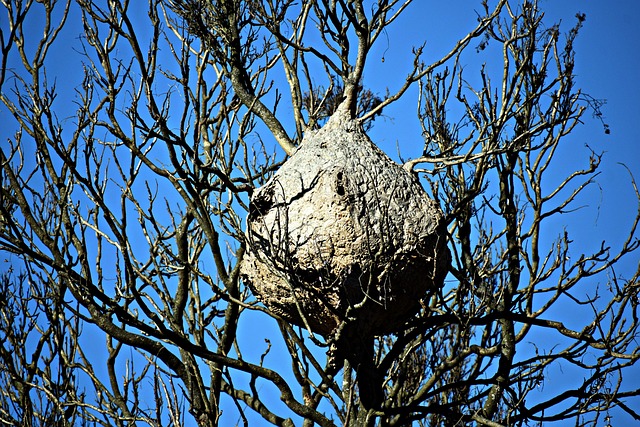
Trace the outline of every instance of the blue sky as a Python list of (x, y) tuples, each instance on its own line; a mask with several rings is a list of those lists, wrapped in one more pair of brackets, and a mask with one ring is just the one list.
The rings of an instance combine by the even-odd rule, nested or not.
[[(640, 143), (636, 129), (640, 114), (637, 102), (640, 98), (640, 39), (637, 28), (640, 20), (640, 2), (635, 1), (541, 0), (540, 4), (549, 21), (563, 20), (562, 30), (567, 31), (574, 25), (576, 12), (586, 13), (586, 21), (576, 44), (576, 70), (578, 86), (587, 94), (607, 102), (603, 108), (604, 120), (610, 126), (611, 134), (606, 136), (600, 122), (586, 113), (584, 126), (579, 126), (567, 140), (567, 150), (561, 154), (567, 167), (574, 168), (588, 157), (585, 143), (598, 151), (606, 151), (598, 181), (600, 188), (594, 188), (583, 201), (588, 208), (559, 219), (558, 228), (569, 227), (576, 233), (583, 248), (596, 248), (604, 238), (619, 243), (632, 219), (637, 207), (627, 170), (618, 164), (624, 162), (640, 181)], [(404, 77), (410, 70), (412, 58), (411, 48), (426, 42), (424, 58), (427, 63), (452, 47), (476, 22), (475, 1), (465, 0), (434, 1), (416, 0), (379, 41), (370, 55), (365, 73), (365, 84), (382, 94), (387, 86), (392, 93), (403, 83)], [(395, 159), (398, 145), (403, 156), (412, 157), (421, 151), (422, 141), (415, 117), (415, 92), (408, 92), (404, 101), (395, 104), (384, 111), (385, 117), (376, 121), (371, 137)], [(69, 44), (77, 46), (77, 35), (81, 30), (81, 25), (74, 25), (67, 31), (68, 43), (59, 43), (53, 52), (52, 75), (57, 78), (62, 99), (73, 97), (73, 85), (80, 82), (82, 70), (78, 63), (70, 60)], [(258, 344), (247, 349), (246, 355), (254, 351), (257, 359), (267, 346), (251, 327), (251, 316), (241, 319), (240, 340), (254, 341)], [(476, 72), (479, 65), (471, 56), (465, 66), (469, 73)], [(638, 260), (630, 259), (620, 266), (630, 270), (637, 266)], [(0, 144), (7, 140), (8, 132), (0, 125)], [(6, 110), (0, 108), (0, 124), (5, 120)], [(278, 349), (274, 348), (268, 358), (277, 358)], [(6, 17), (1, 16), (0, 24), (4, 26)]]
[[(573, 137), (594, 143), (603, 143), (612, 158), (627, 161), (640, 171), (640, 144), (630, 143), (638, 139), (634, 132), (640, 111), (636, 101), (640, 95), (640, 38), (637, 32), (637, 27), (640, 16), (640, 2), (624, 1), (613, 3), (602, 1), (568, 0), (559, 1), (541, 0), (540, 5), (548, 22), (562, 21), (561, 30), (567, 31), (575, 24), (575, 13), (586, 13), (586, 21), (576, 42), (576, 66), (577, 84), (586, 93), (597, 99), (605, 99), (607, 103), (603, 110), (605, 120), (611, 127), (612, 133), (608, 137), (599, 131), (601, 125), (595, 120), (578, 129)], [(411, 66), (411, 48), (426, 40), (424, 54), (425, 62), (439, 57), (441, 53), (449, 49), (476, 22), (475, 3), (467, 0), (453, 0), (448, 2), (426, 1), (413, 3), (406, 12), (388, 31), (388, 44), (382, 36), (370, 56), (364, 79), (383, 90), (386, 86), (392, 91), (402, 83)], [(399, 112), (390, 107), (386, 115), (390, 117), (385, 123), (385, 131), (389, 129), (387, 140), (404, 136), (403, 128), (412, 129), (413, 115), (405, 113), (410, 104), (398, 107)], [(478, 70), (471, 57), (464, 66), (468, 74)], [(407, 95), (407, 102), (412, 103), (416, 99)]]

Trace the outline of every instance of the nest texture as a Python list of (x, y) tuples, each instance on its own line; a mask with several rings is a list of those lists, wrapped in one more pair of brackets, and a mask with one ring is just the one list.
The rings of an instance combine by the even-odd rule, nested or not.
[(393, 161), (371, 142), (358, 123), (336, 113), (321, 130), (307, 133), (300, 146), (266, 184), (253, 193), (247, 223), (247, 250), (241, 266), (241, 276), (255, 294), (272, 312), (293, 323), (325, 336), (335, 333), (342, 324), (357, 324), (361, 333), (377, 335), (398, 331), (419, 310), (421, 299), (442, 286), (450, 261), (441, 209), (427, 195), (414, 176)]

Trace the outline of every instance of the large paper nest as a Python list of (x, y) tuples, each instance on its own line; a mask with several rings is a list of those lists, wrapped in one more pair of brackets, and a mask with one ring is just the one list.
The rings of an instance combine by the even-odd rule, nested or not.
[(291, 322), (308, 328), (324, 336), (334, 334), (341, 324), (355, 322), (361, 334), (379, 335), (398, 331), (419, 309), (421, 300), (442, 285), (450, 263), (441, 211), (411, 174), (395, 163), (371, 142), (358, 123), (336, 113), (321, 130), (307, 133), (300, 146), (267, 183), (253, 193), (247, 223), (247, 250), (241, 266), (241, 277), (260, 300), (274, 313)]

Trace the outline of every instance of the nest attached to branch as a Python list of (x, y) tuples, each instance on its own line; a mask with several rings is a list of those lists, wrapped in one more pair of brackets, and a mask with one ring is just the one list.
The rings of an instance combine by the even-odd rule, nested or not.
[(427, 195), (414, 176), (393, 161), (371, 142), (358, 123), (339, 111), (320, 130), (307, 133), (299, 147), (267, 183), (253, 193), (247, 223), (247, 251), (241, 265), (241, 276), (255, 294), (272, 312), (293, 323), (307, 328), (326, 337), (334, 334), (343, 325), (354, 322), (363, 334), (379, 335), (398, 331), (419, 309), (421, 300), (442, 285), (450, 263), (450, 254), (446, 245), (446, 231), (441, 210)]

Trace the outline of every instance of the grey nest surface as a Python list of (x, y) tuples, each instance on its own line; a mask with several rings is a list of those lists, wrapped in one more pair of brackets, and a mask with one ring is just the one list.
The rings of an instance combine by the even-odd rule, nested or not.
[(448, 270), (450, 259), (442, 213), (436, 202), (430, 199), (413, 175), (394, 162), (371, 141), (358, 123), (343, 113), (336, 113), (320, 130), (307, 132), (299, 147), (266, 184), (253, 193), (247, 223), (247, 250), (241, 265), (241, 277), (257, 297), (276, 315), (325, 336), (331, 336), (344, 324), (355, 323), (364, 334), (379, 335), (398, 331), (419, 311), (421, 300), (441, 287)]

